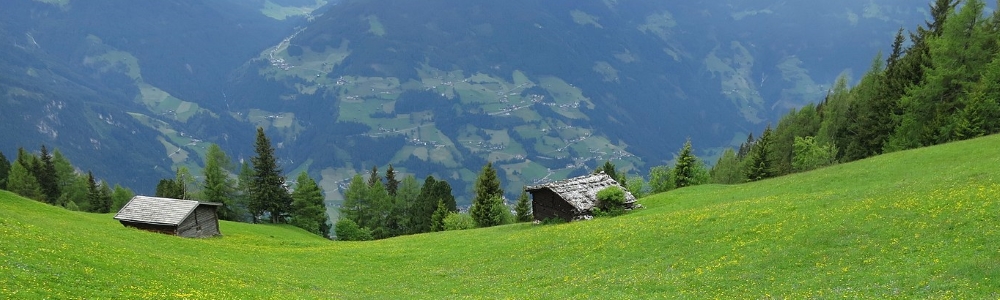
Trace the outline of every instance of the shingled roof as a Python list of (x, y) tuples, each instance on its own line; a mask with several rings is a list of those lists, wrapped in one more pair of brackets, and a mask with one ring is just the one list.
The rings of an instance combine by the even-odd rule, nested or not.
[(121, 221), (134, 222), (161, 225), (177, 226), (183, 221), (200, 205), (208, 205), (221, 206), (221, 203), (203, 202), (188, 200), (184, 200), (143, 196), (135, 196), (115, 215), (114, 219)]
[(544, 189), (548, 189), (556, 193), (567, 202), (575, 207), (578, 211), (590, 211), (597, 203), (597, 193), (607, 187), (612, 186), (616, 186), (622, 189), (625, 193), (625, 204), (628, 205), (636, 202), (636, 198), (626, 189), (608, 175), (603, 172), (539, 185), (526, 187), (526, 190), (530, 192)]

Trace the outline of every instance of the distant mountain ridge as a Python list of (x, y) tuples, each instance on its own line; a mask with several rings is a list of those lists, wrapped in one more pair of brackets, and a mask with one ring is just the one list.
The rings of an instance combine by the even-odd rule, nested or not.
[[(859, 75), (879, 49), (887, 49), (896, 30), (922, 21), (926, 4), (900, 1), (850, 1), (838, 3), (761, 2), (672, 3), (634, 0), (574, 1), (443, 1), (425, 2), (394, 0), (345, 1), (323, 7), (326, 1), (290, 0), (201, 2), (185, 0), (146, 2), (35, 1), (17, 0), (0, 14), (5, 81), (0, 82), (4, 127), (19, 129), (5, 134), (0, 149), (7, 153), (45, 143), (61, 149), (77, 164), (141, 190), (151, 190), (157, 178), (170, 177), (173, 166), (199, 167), (206, 143), (218, 143), (236, 158), (249, 158), (254, 125), (265, 127), (275, 141), (286, 172), (308, 171), (320, 180), (330, 200), (339, 199), (338, 186), (356, 172), (391, 163), (401, 172), (450, 180), (460, 198), (470, 192), (472, 179), (486, 161), (496, 162), (509, 193), (527, 184), (582, 174), (608, 159), (634, 175), (669, 160), (687, 137), (709, 157), (715, 148), (741, 142), (747, 132), (758, 131), (790, 108), (821, 99), (835, 77), (845, 70)], [(111, 169), (123, 160), (128, 168)]]

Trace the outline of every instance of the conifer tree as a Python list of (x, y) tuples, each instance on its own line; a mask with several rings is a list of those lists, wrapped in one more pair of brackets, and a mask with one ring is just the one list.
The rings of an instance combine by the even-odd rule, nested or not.
[(28, 168), (23, 165), (22, 160), (15, 160), (9, 173), (8, 180), (8, 190), (23, 197), (35, 200), (41, 201), (44, 197), (36, 178), (31, 173)]
[(436, 209), (432, 215), (431, 222), (431, 231), (433, 232), (444, 231), (444, 219), (451, 213), (448, 209), (444, 202), (445, 201), (440, 201)]
[(476, 222), (478, 227), (489, 227), (501, 224), (496, 221), (499, 217), (494, 215), (494, 207), (499, 200), (502, 204), (504, 194), (497, 174), (491, 163), (487, 163), (483, 168), (476, 180), (474, 188), (475, 194), (470, 210), (470, 214)]
[(116, 183), (111, 194), (112, 204), (112, 211), (117, 211), (121, 209), (125, 205), (135, 196), (134, 192), (117, 184)]
[(373, 187), (376, 183), (377, 182), (381, 183), (381, 178), (378, 172), (377, 166), (373, 166), (371, 171), (369, 172), (368, 185), (369, 187)]
[(285, 188), (285, 179), (277, 162), (271, 142), (264, 133), (264, 129), (258, 126), (255, 147), (255, 156), (251, 158), (254, 170), (251, 188), (250, 203), (251, 211), (256, 212), (255, 220), (261, 217), (263, 213), (269, 214), (271, 223), (284, 223), (291, 203), (291, 198)]
[(113, 201), (112, 196), (113, 192), (109, 184), (106, 181), (102, 180), (98, 184), (98, 198), (100, 206), (101, 213), (106, 213), (111, 212)]
[(10, 171), (11, 167), (12, 167), (10, 162), (4, 154), (0, 150), (0, 190), (7, 190), (7, 184)]
[(676, 162), (673, 171), (674, 186), (677, 188), (681, 188), (693, 185), (695, 184), (695, 174), (696, 158), (693, 153), (691, 141), (687, 140), (681, 150), (676, 159)]
[(321, 190), (316, 183), (306, 172), (302, 172), (297, 178), (297, 185), (295, 189), (292, 193), (292, 199), (291, 224), (321, 236), (328, 237), (330, 233), (329, 219)]
[(161, 179), (158, 183), (156, 187), (155, 194), (156, 197), (171, 198), (176, 199), (182, 199), (184, 194), (183, 187), (182, 185), (178, 184), (176, 180), (172, 179)]
[[(955, 15), (953, 6), (945, 12), (934, 10), (932, 14), (936, 22), (940, 18), (945, 20), (932, 37), (926, 40), (929, 57), (929, 66), (925, 67), (923, 81), (907, 91), (900, 104), (904, 111), (900, 125), (893, 135), (891, 143), (893, 150), (899, 150), (942, 143), (956, 139), (956, 129), (953, 116), (959, 111), (963, 99), (968, 96), (968, 88), (978, 81), (983, 67), (994, 57), (996, 40), (986, 28), (987, 22), (983, 15), (984, 5), (981, 0), (971, 0), (965, 2), (960, 11)], [(938, 1), (939, 5), (948, 5), (950, 1)]]
[(449, 182), (445, 180), (439, 180), (434, 183), (433, 189), (433, 193), (434, 197), (440, 200), (443, 200), (446, 206), (450, 211), (454, 212), (458, 212), (457, 205), (455, 198), (452, 193), (452, 189)]
[(398, 236), (411, 233), (414, 229), (410, 219), (411, 215), (410, 211), (417, 203), (420, 193), (420, 185), (414, 176), (410, 175), (403, 178), (397, 190), (396, 195), (392, 198), (394, 199), (390, 229), (392, 236)]
[(232, 169), (232, 162), (217, 144), (211, 144), (208, 148), (205, 158), (205, 166), (203, 170), (204, 180), (202, 184), (203, 196), (202, 200), (210, 202), (222, 203), (223, 205), (218, 214), (221, 219), (233, 221), (238, 220), (238, 217), (233, 209), (234, 205), (234, 200), (235, 188), (232, 180), (230, 180), (228, 170)]
[(382, 239), (390, 236), (389, 224), (389, 214), (392, 208), (392, 200), (380, 179), (376, 180), (373, 185), (368, 190), (366, 197), (370, 204), (370, 212), (366, 214), (369, 218), (360, 220), (359, 226), (365, 227), (371, 229), (373, 237), (377, 239)]
[[(882, 66), (881, 55), (879, 55), (873, 60), (869, 70), (864, 76), (859, 84), (852, 89), (851, 94), (853, 98), (847, 110), (846, 143), (841, 144), (844, 148), (843, 162), (858, 160), (879, 154), (892, 131), (895, 129), (892, 120), (891, 112), (893, 111), (892, 99), (887, 99), (888, 95), (884, 92), (885, 72)], [(779, 140), (775, 142), (793, 144), (793, 141)]]
[(413, 229), (413, 233), (417, 233), (430, 232), (431, 228), (431, 219), (434, 212), (440, 199), (435, 195), (437, 182), (433, 176), (428, 176), (422, 185), (416, 202), (410, 210), (410, 220)]
[(365, 241), (373, 239), (370, 229), (360, 227), (360, 226), (350, 219), (342, 218), (335, 224), (335, 229), (337, 240), (344, 241)]
[(735, 184), (745, 182), (747, 181), (744, 173), (741, 167), (741, 162), (733, 149), (727, 148), (710, 171), (711, 181), (712, 183), (721, 184)]
[(234, 199), (234, 206), (232, 210), (234, 214), (239, 220), (245, 222), (249, 220), (253, 222), (258, 214), (250, 212), (250, 205), (252, 190), (251, 188), (254, 176), (253, 175), (253, 169), (249, 164), (249, 162), (244, 160), (240, 165), (239, 173), (237, 177), (237, 184)]
[(72, 173), (69, 177), (70, 182), (64, 185), (59, 203), (63, 206), (69, 209), (76, 208), (75, 210), (84, 211), (89, 211), (90, 202), (89, 204), (88, 193), (88, 183), (86, 174), (80, 174)]
[(390, 196), (396, 196), (399, 186), (400, 182), (396, 178), (396, 173), (392, 165), (393, 164), (389, 164), (385, 175), (386, 185), (386, 189)]
[(41, 149), (41, 153), (39, 157), (40, 161), (36, 175), (41, 190), (45, 197), (45, 202), (51, 204), (57, 204), (61, 192), (60, 191), (58, 175), (54, 165), (53, 160), (46, 146), (42, 144)]
[(768, 126), (752, 149), (747, 159), (747, 163), (746, 176), (749, 181), (758, 181), (772, 177), (772, 166), (771, 155), (769, 152), (769, 144), (772, 143), (772, 130), (770, 126)]
[(606, 161), (603, 165), (595, 170), (595, 173), (600, 173), (602, 172), (609, 176), (613, 179), (617, 181), (621, 184), (625, 184), (619, 180), (621, 176), (617, 173), (616, 166), (610, 161)]
[(340, 211), (340, 219), (350, 219), (356, 224), (362, 223), (362, 220), (366, 220), (370, 218), (370, 206), (367, 197), (369, 188), (360, 174), (355, 174), (352, 178), (347, 188), (344, 193), (344, 201), (341, 206)]
[[(72, 163), (57, 149), (52, 150), (52, 160), (57, 176), (59, 182), (60, 198), (57, 203), (64, 206), (71, 202), (84, 198), (79, 195), (84, 195), (85, 185), (85, 179), (82, 174), (78, 174)], [(81, 203), (75, 203), (78, 205)]]
[(670, 166), (663, 165), (659, 166), (656, 166), (650, 169), (649, 178), (650, 176), (649, 184), (651, 188), (651, 192), (655, 194), (665, 192), (670, 190), (674, 188), (674, 182), (671, 177), (672, 170)]
[(106, 213), (110, 212), (111, 201), (110, 196), (110, 192), (105, 192), (103, 187), (101, 185), (93, 176), (92, 172), (88, 172), (87, 177), (87, 197), (89, 204), (89, 212), (100, 213)]
[(517, 222), (531, 222), (533, 218), (532, 209), (530, 201), (528, 194), (526, 190), (522, 189), (522, 191), (518, 198), (515, 208), (515, 216)]
[(196, 188), (196, 183), (194, 178), (191, 174), (189, 169), (185, 166), (177, 167), (175, 178), (174, 180), (178, 189), (179, 195), (178, 199), (182, 199), (189, 200), (194, 198), (197, 193)]
[(963, 103), (963, 106), (959, 113), (955, 115), (956, 135), (958, 139), (967, 139), (996, 133), (1000, 132), (1000, 57), (996, 57), (986, 68), (980, 80), (973, 88), (969, 96)]

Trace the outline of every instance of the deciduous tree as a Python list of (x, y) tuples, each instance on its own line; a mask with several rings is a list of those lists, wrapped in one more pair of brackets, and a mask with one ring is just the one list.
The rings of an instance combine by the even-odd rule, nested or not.
[(40, 201), (44, 198), (44, 196), (38, 183), (36, 178), (31, 173), (28, 168), (23, 165), (22, 160), (15, 160), (9, 173), (8, 180), (8, 190), (23, 197)]

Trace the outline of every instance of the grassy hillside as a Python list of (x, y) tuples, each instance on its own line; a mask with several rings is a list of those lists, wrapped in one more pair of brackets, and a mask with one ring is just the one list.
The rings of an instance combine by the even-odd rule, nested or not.
[(997, 298), (1000, 286), (1000, 174), (1000, 135), (976, 140), (899, 153), (772, 180), (736, 186), (700, 186), (654, 196), (641, 200), (648, 208), (622, 217), (550, 226), (517, 225), (478, 230), (417, 235), (372, 242), (329, 242), (288, 227), (222, 223), (225, 237), (201, 240), (184, 239), (123, 228), (109, 216), (70, 212), (18, 198), (8, 193), (0, 193), (0, 298), (80, 297), (153, 298), (614, 298), (686, 297), (759, 298), (869, 297), (874, 298)]

